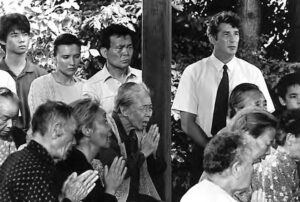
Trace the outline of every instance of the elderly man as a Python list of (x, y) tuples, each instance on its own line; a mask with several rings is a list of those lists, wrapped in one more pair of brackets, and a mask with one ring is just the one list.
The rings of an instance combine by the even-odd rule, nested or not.
[[(159, 130), (156, 125), (152, 125), (148, 131), (145, 130), (152, 115), (152, 105), (149, 90), (144, 84), (138, 84), (133, 82), (129, 82), (121, 85), (118, 91), (115, 101), (115, 107), (114, 111), (109, 119), (114, 134), (111, 141), (111, 150), (113, 150), (115, 155), (122, 155), (127, 160), (126, 165), (128, 169), (124, 181), (119, 189), (122, 190), (115, 195), (120, 196), (117, 200), (122, 202), (141, 201), (155, 201), (160, 200), (160, 198), (149, 174), (149, 172), (154, 175), (158, 176), (162, 174), (166, 166), (163, 160), (158, 157), (156, 153), (160, 137)], [(106, 155), (106, 159), (111, 154), (111, 161), (113, 158), (113, 152), (101, 153), (102, 156)]]
[[(226, 132), (221, 132), (212, 139), (205, 148), (203, 166), (204, 164), (204, 169), (207, 174), (207, 178), (190, 188), (184, 196), (182, 197), (181, 202), (194, 202), (198, 201), (205, 202), (238, 202), (234, 197), (235, 192), (248, 188), (250, 184), (253, 171), (253, 165), (252, 167), (253, 160), (250, 147), (246, 144), (246, 140), (244, 136), (236, 133)], [(252, 194), (253, 196), (252, 202), (257, 201), (265, 201), (264, 194), (261, 190)]]
[[(16, 152), (9, 156), (0, 168), (0, 201), (44, 201), (57, 202), (58, 200), (60, 191), (55, 184), (55, 163), (60, 160), (65, 159), (68, 151), (74, 142), (74, 134), (77, 124), (74, 118), (72, 108), (62, 103), (56, 102), (47, 102), (39, 107), (33, 116), (32, 124), (33, 138), (23, 150)], [(64, 200), (79, 201), (83, 199), (95, 185), (94, 183), (97, 178), (97, 172), (91, 171), (78, 176), (74, 173), (65, 181), (61, 196)]]
[(111, 113), (114, 108), (114, 99), (121, 84), (128, 82), (142, 82), (142, 75), (141, 71), (130, 67), (134, 49), (133, 42), (133, 32), (126, 27), (122, 25), (113, 24), (109, 26), (102, 32), (101, 45), (100, 51), (102, 56), (107, 60), (102, 70), (97, 73), (86, 82), (83, 89), (84, 95), (88, 95), (88, 96), (98, 100), (101, 106), (107, 113)]
[(16, 151), (18, 147), (22, 144), (26, 143), (26, 134), (21, 130), (15, 127), (12, 127), (13, 119), (17, 116), (19, 108), (19, 100), (16, 94), (15, 94), (10, 90), (9, 89), (4, 87), (0, 87), (0, 166), (4, 162), (8, 155)]

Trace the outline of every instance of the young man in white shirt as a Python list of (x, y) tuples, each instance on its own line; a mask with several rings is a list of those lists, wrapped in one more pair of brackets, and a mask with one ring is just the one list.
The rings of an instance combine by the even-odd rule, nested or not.
[[(238, 48), (239, 38), (240, 20), (238, 16), (231, 12), (222, 12), (213, 16), (208, 26), (207, 33), (210, 41), (214, 48), (211, 56), (196, 62), (188, 66), (183, 73), (177, 91), (173, 104), (172, 109), (180, 112), (181, 122), (181, 126), (183, 130), (194, 142), (192, 155), (193, 154), (192, 177), (191, 183), (193, 184), (197, 182), (202, 172), (202, 160), (203, 149), (206, 145), (208, 141), (212, 136), (213, 117), (218, 88), (222, 78), (223, 72), (223, 68), (226, 64), (227, 67), (229, 95), (232, 89), (236, 86), (242, 83), (252, 83), (258, 86), (263, 93), (267, 101), (267, 106), (269, 111), (273, 111), (274, 107), (261, 71), (253, 65), (239, 58), (235, 57)], [(218, 106), (228, 108), (225, 106)]]

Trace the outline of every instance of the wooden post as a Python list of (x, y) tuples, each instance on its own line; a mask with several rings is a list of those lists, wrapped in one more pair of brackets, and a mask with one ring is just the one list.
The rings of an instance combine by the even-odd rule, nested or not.
[(289, 27), (290, 32), (289, 37), (289, 58), (291, 62), (300, 62), (300, 42), (299, 38), (300, 34), (300, 14), (299, 16), (300, 8), (300, 1), (296, 0), (287, 0), (287, 4), (288, 12), (290, 16), (291, 20), (290, 29)]
[(164, 201), (171, 202), (171, 189), (172, 185), (171, 180), (171, 160), (170, 156), (171, 140), (171, 129), (170, 122), (171, 116), (170, 114), (171, 100), (171, 24), (171, 0), (143, 0), (143, 14), (142, 47), (142, 60), (143, 80), (153, 93), (152, 100), (153, 106), (154, 108), (152, 121), (159, 125), (161, 137), (158, 151), (165, 159), (167, 164), (167, 168), (164, 174), (164, 185), (158, 189), (163, 198)]
[(244, 45), (246, 45), (248, 49), (255, 51), (257, 49), (259, 41), (259, 37), (261, 20), (261, 13), (260, 4), (258, 0), (241, 0), (241, 5), (239, 10), (239, 14), (242, 20), (242, 37), (244, 40)]

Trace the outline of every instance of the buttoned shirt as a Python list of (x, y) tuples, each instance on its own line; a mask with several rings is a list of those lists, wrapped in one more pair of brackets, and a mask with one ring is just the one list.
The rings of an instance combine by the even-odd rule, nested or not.
[(0, 71), (0, 87), (5, 87), (9, 89), (16, 94), (16, 84), (14, 80), (10, 75), (10, 74), (5, 71), (1, 70)]
[(38, 78), (38, 77), (47, 73), (44, 69), (40, 68), (32, 63), (27, 59), (25, 68), (23, 69), (21, 73), (17, 76), (12, 72), (5, 62), (4, 57), (0, 62), (0, 69), (5, 71), (8, 72), (15, 81), (16, 82), (16, 86), (17, 94), (21, 102), (20, 103), (20, 109), (22, 117), (20, 120), (19, 126), (24, 129), (26, 130), (29, 128), (30, 122), (30, 113), (28, 105), (28, 95), (30, 87), (31, 84), (34, 79)]
[[(100, 106), (108, 113), (112, 113), (112, 112), (114, 108), (114, 99), (117, 94), (118, 89), (121, 85), (122, 83), (116, 79), (112, 77), (112, 76), (108, 71), (106, 65), (105, 65), (102, 70), (101, 70), (92, 77), (84, 84), (83, 91), (84, 96), (87, 96), (96, 99), (100, 102)], [(141, 70), (129, 67), (125, 82), (132, 82), (141, 83), (142, 81), (142, 74)]]
[[(196, 118), (196, 122), (204, 131), (208, 137), (211, 137), (211, 131), (214, 107), (218, 86), (221, 80), (223, 73), (223, 68), (224, 64), (213, 55), (210, 56), (188, 66), (184, 71), (180, 80), (180, 81), (173, 104), (172, 109), (176, 111), (183, 111), (197, 115)], [(243, 83), (251, 83), (257, 85), (262, 92), (267, 102), (267, 107), (270, 112), (274, 111), (274, 106), (262, 73), (257, 67), (243, 60), (236, 57), (234, 57), (231, 61), (226, 64), (228, 66), (229, 88), (229, 95), (236, 85)]]
[(38, 143), (32, 140), (25, 148), (10, 155), (3, 164), (0, 168), (0, 201), (3, 202), (22, 201), (49, 202), (58, 202), (58, 191), (54, 183), (54, 177), (55, 165), (53, 160), (50, 155), (44, 147)]
[(198, 201), (205, 202), (238, 202), (224, 190), (222, 188), (210, 181), (205, 179), (192, 187), (185, 193), (180, 201), (181, 202), (200, 202)]

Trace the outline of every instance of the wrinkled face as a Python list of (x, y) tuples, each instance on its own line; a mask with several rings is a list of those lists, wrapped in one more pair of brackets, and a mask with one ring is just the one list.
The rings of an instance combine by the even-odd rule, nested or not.
[(252, 147), (252, 155), (255, 162), (260, 161), (260, 160), (265, 158), (266, 155), (270, 153), (270, 148), (275, 137), (276, 130), (274, 128), (268, 127), (270, 128), (266, 128), (259, 137), (255, 138), (253, 144), (251, 145)]
[(74, 136), (76, 129), (77, 125), (75, 119), (73, 118), (71, 118), (64, 123), (60, 131), (61, 132), (60, 136), (55, 139), (55, 149), (56, 147), (55, 154), (54, 153), (53, 156), (55, 160), (65, 160), (69, 151), (75, 143), (75, 139)]
[(8, 98), (1, 97), (0, 100), (1, 104), (0, 105), (0, 136), (6, 136), (12, 126), (12, 120), (18, 113), (18, 107), (17, 103), (14, 102), (10, 99), (6, 99)]
[(142, 130), (146, 128), (149, 121), (152, 115), (152, 104), (150, 96), (145, 92), (141, 92), (137, 97), (135, 100), (135, 101), (130, 107), (126, 109), (126, 112), (125, 112), (130, 123), (138, 130)]
[(242, 94), (243, 98), (242, 104), (243, 108), (247, 107), (256, 106), (266, 110), (267, 108), (267, 103), (265, 98), (263, 94), (260, 92), (256, 90), (251, 90), (253, 91), (248, 91)]
[(288, 87), (286, 95), (284, 101), (283, 99), (279, 100), (281, 101), (281, 104), (285, 105), (287, 109), (295, 109), (300, 108), (300, 85), (293, 85)]
[(71, 77), (74, 75), (77, 70), (80, 63), (80, 50), (81, 52), (80, 46), (79, 46), (75, 44), (71, 44), (69, 45), (59, 45), (57, 48), (57, 53), (55, 57), (57, 71), (62, 74), (66, 76)]
[(219, 26), (219, 32), (218, 32), (216, 37), (212, 37), (211, 43), (212, 43), (214, 47), (214, 51), (215, 55), (219, 58), (229, 58), (233, 57), (236, 53), (238, 48), (239, 38), (239, 32), (238, 28), (233, 27), (229, 24), (225, 23), (221, 23)]
[(96, 116), (96, 118), (94, 122), (92, 131), (91, 138), (92, 143), (93, 143), (99, 147), (99, 149), (102, 148), (108, 148), (110, 145), (109, 139), (111, 127), (109, 125), (107, 121), (106, 115), (105, 111), (101, 109), (102, 110), (99, 110)]
[(106, 50), (106, 54), (104, 54), (105, 59), (106, 58), (108, 66), (113, 68), (122, 69), (128, 68), (129, 64), (130, 65), (133, 54), (133, 47), (132, 40), (130, 35), (122, 36), (118, 36), (114, 35), (110, 37), (110, 48)]
[(29, 34), (24, 31), (23, 31), (16, 29), (8, 33), (7, 37), (6, 42), (2, 42), (5, 46), (7, 52), (11, 52), (15, 54), (23, 54), (27, 52), (29, 44), (30, 37)]

